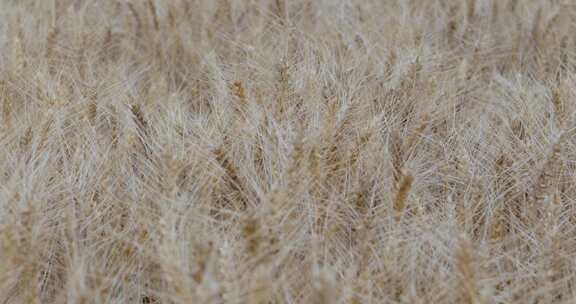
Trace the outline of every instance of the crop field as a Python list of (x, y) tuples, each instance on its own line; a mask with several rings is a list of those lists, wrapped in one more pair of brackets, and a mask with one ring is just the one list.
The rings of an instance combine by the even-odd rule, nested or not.
[(576, 303), (576, 2), (567, 0), (0, 0), (0, 304), (113, 303), (173, 304), (186, 303), (259, 304), (286, 303), (341, 304), (384, 303), (452, 303), (477, 304)]

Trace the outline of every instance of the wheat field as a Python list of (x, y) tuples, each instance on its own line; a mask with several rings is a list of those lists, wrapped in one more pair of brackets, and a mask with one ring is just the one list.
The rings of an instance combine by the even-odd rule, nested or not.
[(576, 303), (576, 53), (576, 3), (568, 0), (67, 0), (0, 0), (0, 303), (257, 303), (473, 303)]

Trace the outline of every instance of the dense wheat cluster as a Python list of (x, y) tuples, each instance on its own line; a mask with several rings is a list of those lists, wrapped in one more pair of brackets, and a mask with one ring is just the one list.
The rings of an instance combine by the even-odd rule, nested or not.
[(576, 299), (576, 92), (575, 58), (576, 6), (571, 0), (107, 0), (0, 0), (0, 303), (176, 303), (573, 303)]

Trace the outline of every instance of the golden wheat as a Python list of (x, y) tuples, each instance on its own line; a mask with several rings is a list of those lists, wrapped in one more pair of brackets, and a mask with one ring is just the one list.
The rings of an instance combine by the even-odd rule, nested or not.
[(575, 120), (576, 72), (574, 6), (568, 1), (467, 0), (393, 1), (359, 0), (173, 0), (45, 0), (0, 0), (0, 263), (0, 303), (552, 303), (574, 302), (576, 245)]

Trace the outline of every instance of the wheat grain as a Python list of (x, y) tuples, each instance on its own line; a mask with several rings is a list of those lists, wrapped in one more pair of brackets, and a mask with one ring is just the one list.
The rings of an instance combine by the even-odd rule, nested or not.
[(412, 187), (413, 180), (414, 180), (413, 176), (409, 173), (403, 173), (394, 202), (394, 209), (396, 213), (395, 217), (398, 222), (403, 214), (406, 207), (406, 202), (410, 191)]

